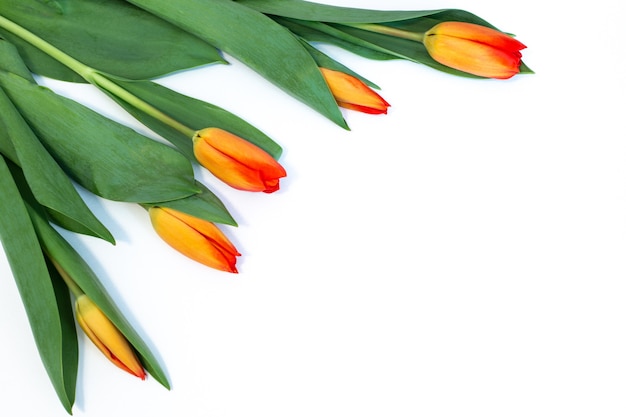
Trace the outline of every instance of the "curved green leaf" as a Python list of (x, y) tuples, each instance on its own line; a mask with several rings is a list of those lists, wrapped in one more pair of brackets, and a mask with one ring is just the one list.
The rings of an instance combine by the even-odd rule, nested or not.
[[(12, 20), (42, 37), (52, 44), (85, 63), (98, 69), (131, 79), (147, 79), (171, 73), (179, 70), (217, 62), (225, 62), (213, 46), (159, 18), (121, 0), (66, 0), (53, 2), (37, 0), (0, 0), (0, 14)], [(66, 81), (85, 82), (78, 75), (32, 46), (9, 33), (0, 31), (5, 37), (16, 44), (32, 72)]]
[(353, 8), (321, 4), (298, 0), (237, 0), (237, 2), (250, 8), (266, 14), (288, 17), (302, 20), (343, 23), (353, 23), (386, 22), (410, 19), (435, 13), (441, 10), (421, 11), (400, 11), (396, 10), (390, 11)]
[(187, 0), (182, 7), (178, 2), (154, 0), (127, 0), (130, 2), (186, 30), (238, 59), (263, 76), (342, 127), (347, 127), (339, 109), (315, 62), (295, 37), (288, 31), (263, 14), (230, 0)]
[[(260, 147), (278, 160), (283, 149), (274, 141), (262, 132), (241, 118), (221, 108), (209, 103), (189, 97), (150, 81), (133, 81), (114, 79), (117, 84), (176, 120), (194, 130), (198, 130), (208, 127), (219, 127), (243, 138)], [(178, 149), (192, 160), (194, 160), (192, 139), (162, 122), (140, 111), (115, 96), (110, 96), (142, 123), (174, 144)]]
[(38, 137), (65, 171), (80, 184), (92, 192), (105, 198), (113, 200), (144, 203), (172, 200), (189, 196), (199, 191), (196, 186), (191, 164), (182, 154), (170, 147), (152, 140), (77, 103), (31, 83), (17, 75), (0, 72), (0, 84)]
[(33, 335), (43, 363), (56, 392), (64, 408), (70, 413), (74, 401), (78, 361), (78, 348), (71, 306), (67, 289), (56, 285), (51, 280), (41, 248), (26, 207), (23, 201), (18, 188), (4, 159), (0, 156), (0, 235), (0, 239), (10, 265), (28, 317)]
[(224, 205), (212, 192), (201, 183), (196, 184), (202, 191), (199, 193), (186, 198), (159, 203), (150, 204), (149, 206), (167, 207), (211, 222), (236, 226), (237, 224)]

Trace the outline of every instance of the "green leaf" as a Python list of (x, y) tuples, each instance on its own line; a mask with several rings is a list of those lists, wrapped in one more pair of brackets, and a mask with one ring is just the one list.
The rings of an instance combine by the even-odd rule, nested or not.
[[(69, 230), (102, 238), (114, 244), (114, 238), (102, 223), (97, 219), (84, 202), (65, 173), (42, 145), (1, 88), (0, 89), (0, 143), (11, 142), (16, 154), (11, 160), (21, 167), (28, 182), (38, 202), (47, 208), (59, 224)], [(0, 150), (5, 148), (0, 144)]]
[(64, 170), (81, 185), (97, 195), (113, 200), (145, 203), (183, 198), (198, 192), (190, 162), (180, 153), (172, 148), (141, 135), (129, 128), (108, 119), (78, 103), (58, 95), (48, 89), (37, 86), (14, 74), (0, 72), (0, 84), (38, 137)]
[(203, 191), (192, 196), (186, 198), (159, 203), (154, 203), (148, 206), (167, 207), (211, 222), (231, 225), (236, 226), (237, 224), (224, 205), (212, 192), (201, 183), (197, 183), (198, 187)]
[(333, 70), (342, 72), (350, 75), (360, 80), (367, 85), (378, 90), (379, 88), (377, 85), (369, 80), (361, 76), (349, 68), (328, 56), (312, 46), (304, 40), (301, 40), (311, 55), (315, 60), (319, 67), (321, 67)]
[(147, 371), (161, 384), (169, 390), (170, 386), (167, 376), (149, 347), (135, 330), (116, 305), (94, 272), (84, 260), (76, 251), (43, 217), (40, 210), (35, 209), (30, 212), (33, 217), (33, 223), (36, 229), (42, 246), (49, 257), (55, 261), (102, 311), (120, 331), (134, 348)]
[(302, 20), (343, 23), (355, 23), (386, 22), (410, 19), (427, 15), (438, 12), (438, 10), (424, 11), (387, 11), (344, 7), (321, 4), (298, 0), (237, 0), (237, 2), (250, 8), (266, 14), (288, 17)]
[[(218, 51), (212, 46), (169, 23), (121, 0), (66, 0), (53, 2), (37, 0), (0, 0), (0, 14), (39, 35), (52, 44), (83, 62), (100, 70), (132, 79), (148, 79), (184, 69), (217, 62), (224, 62)], [(16, 44), (31, 70), (39, 74), (66, 81), (85, 82), (78, 75), (29, 44), (7, 32), (0, 31), (2, 35)]]
[(27, 67), (14, 45), (7, 41), (0, 38), (0, 68), (4, 70), (18, 75), (34, 83), (35, 81), (30, 71)]
[(297, 39), (288, 31), (263, 14), (230, 0), (187, 0), (182, 7), (179, 2), (154, 0), (127, 0), (132, 3), (173, 23), (233, 56), (263, 76), (342, 127), (347, 127), (340, 111), (315, 62)]
[(66, 411), (70, 414), (74, 400), (78, 361), (77, 339), (67, 290), (52, 284), (45, 260), (29, 215), (18, 188), (4, 159), (0, 156), (0, 232), (0, 239), (10, 265), (28, 317), (33, 335), (43, 363), (55, 390)]
[[(125, 89), (191, 129), (198, 130), (208, 127), (219, 127), (243, 138), (260, 147), (277, 159), (282, 152), (282, 148), (274, 141), (262, 132), (241, 118), (221, 108), (206, 102), (189, 97), (150, 81), (133, 81), (114, 79), (113, 81)], [(174, 144), (178, 149), (192, 160), (195, 160), (192, 139), (162, 122), (142, 112), (112, 94), (111, 97), (142, 123)]]

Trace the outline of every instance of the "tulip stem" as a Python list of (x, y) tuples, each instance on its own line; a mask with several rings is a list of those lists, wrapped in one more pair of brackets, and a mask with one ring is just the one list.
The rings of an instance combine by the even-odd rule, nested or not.
[(65, 283), (68, 287), (71, 293), (77, 298), (85, 293), (70, 277), (67, 273), (56, 261), (52, 259), (49, 255), (48, 258), (55, 268)]
[(69, 68), (75, 72), (91, 84), (104, 91), (126, 102), (141, 111), (151, 116), (187, 136), (192, 138), (196, 131), (181, 123), (164, 113), (155, 107), (137, 97), (95, 69), (79, 61), (23, 27), (8, 19), (0, 14), (0, 27), (3, 28), (31, 44)]
[(363, 30), (396, 37), (409, 40), (418, 42), (423, 43), (424, 38), (425, 34), (422, 32), (413, 32), (396, 28), (394, 27), (378, 24), (359, 24), (357, 23), (353, 24), (341, 23), (344, 25)]

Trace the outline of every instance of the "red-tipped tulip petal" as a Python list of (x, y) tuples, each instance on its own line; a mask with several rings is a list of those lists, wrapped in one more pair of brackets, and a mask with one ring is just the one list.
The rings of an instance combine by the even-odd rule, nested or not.
[(237, 274), (236, 263), (236, 257), (240, 255), (234, 246), (219, 228), (212, 223), (169, 208), (151, 207), (149, 213), (153, 226), (158, 235), (167, 243), (182, 254), (194, 260), (212, 268)]
[(386, 114), (387, 110), (390, 105), (379, 95), (357, 78), (345, 73), (324, 68), (319, 68), (324, 78), (339, 106), (350, 109), (370, 114)]
[(105, 356), (114, 364), (125, 371), (142, 379), (146, 376), (144, 369), (127, 340), (116, 327), (92, 301), (84, 294), (77, 298), (76, 303), (76, 317), (78, 323), (88, 337)]
[(424, 44), (431, 57), (443, 65), (478, 76), (502, 79), (507, 79), (518, 73), (521, 62), (521, 50), (525, 48), (525, 45), (508, 35), (493, 29), (479, 25), (462, 22), (442, 22), (425, 33)]
[(217, 177), (234, 188), (249, 191), (261, 191), (270, 193), (279, 190), (279, 179), (286, 176), (286, 171), (272, 156), (257, 146), (233, 134), (218, 128), (207, 128), (198, 132), (194, 139), (194, 154), (201, 164)]

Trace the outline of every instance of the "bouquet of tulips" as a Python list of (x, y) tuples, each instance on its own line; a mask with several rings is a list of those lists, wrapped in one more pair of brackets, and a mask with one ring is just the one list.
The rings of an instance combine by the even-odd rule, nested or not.
[[(280, 179), (287, 175), (280, 163), (281, 147), (264, 133), (237, 116), (217, 106), (184, 95), (153, 82), (154, 78), (204, 65), (225, 63), (224, 54), (230, 55), (343, 128), (347, 128), (341, 108), (373, 114), (387, 114), (389, 104), (376, 92), (377, 86), (316, 48), (317, 43), (332, 44), (374, 60), (406, 59), (458, 76), (504, 79), (531, 71), (521, 60), (522, 43), (473, 14), (462, 10), (384, 11), (337, 7), (296, 0), (188, 0), (173, 2), (162, 0), (108, 0), (20, 1), (0, 0), (0, 238), (16, 282), (44, 365), (64, 408), (71, 413), (76, 385), (78, 353), (75, 321), (109, 360), (122, 369), (144, 380), (147, 372), (165, 387), (170, 386), (158, 362), (86, 263), (56, 228), (114, 242), (114, 237), (90, 210), (75, 189), (74, 183), (102, 198), (139, 204), (145, 208), (157, 234), (179, 252), (212, 268), (236, 274), (238, 252), (219, 226), (236, 226), (236, 221), (212, 191), (194, 178), (193, 164), (200, 164), (223, 182), (241, 191), (277, 192)], [(38, 77), (93, 84), (159, 137), (150, 138), (36, 84)]]

